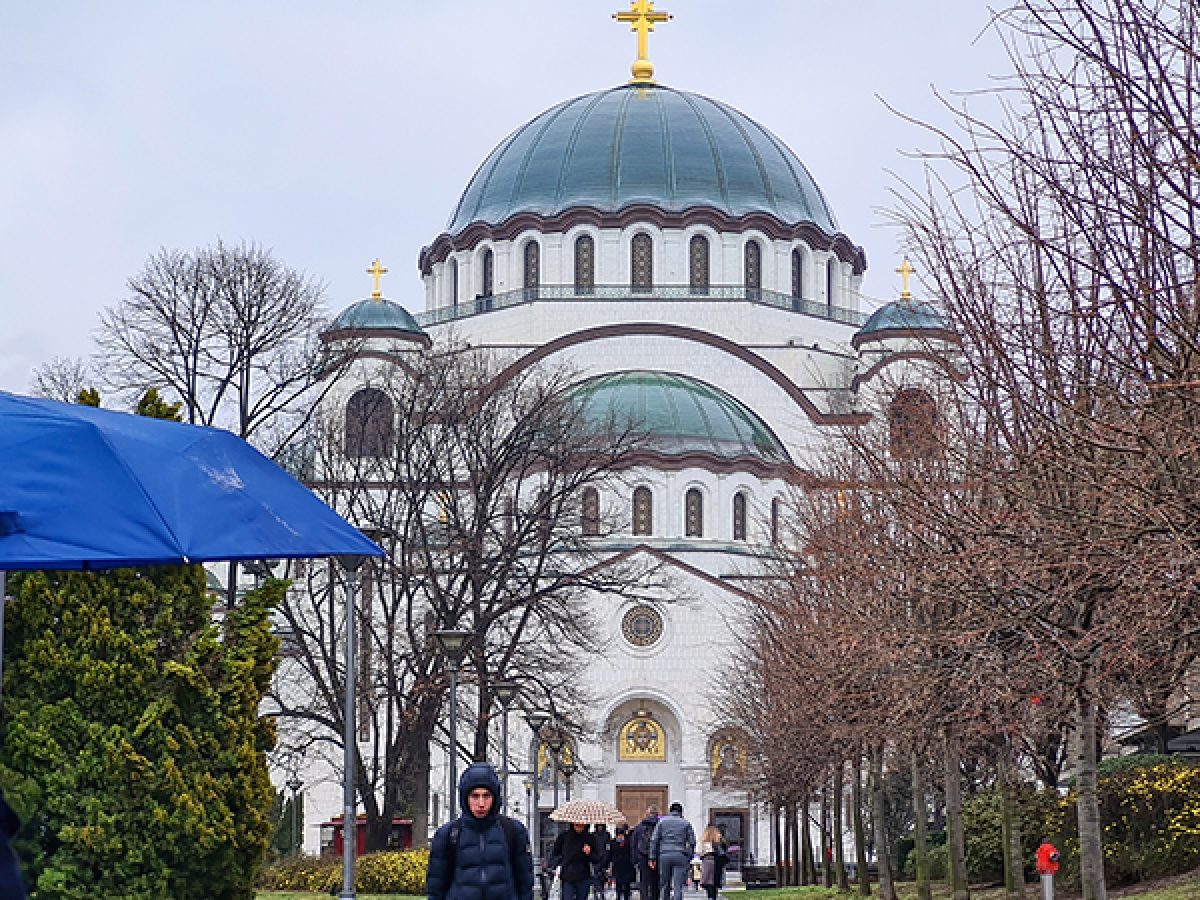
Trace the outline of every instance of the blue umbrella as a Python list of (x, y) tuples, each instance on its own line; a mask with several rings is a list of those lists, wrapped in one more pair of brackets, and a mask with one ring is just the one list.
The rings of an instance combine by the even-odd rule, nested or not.
[[(22, 569), (92, 569), (229, 560), (339, 556), (354, 558), (384, 555), (382, 550), (276, 465), (239, 438), (227, 432), (88, 407), (27, 398), (0, 392), (0, 655), (2, 659), (4, 571)], [(18, 898), (25, 895), (17, 865), (7, 843), (16, 820), (0, 795), (0, 896)], [(354, 589), (347, 593), (347, 615), (354, 607)], [(352, 709), (352, 679), (348, 681), (348, 709)]]
[(228, 432), (77, 405), (21, 397), (0, 392), (0, 569), (89, 569), (226, 560), (343, 556), (383, 556), (383, 551), (292, 477), (244, 441)]

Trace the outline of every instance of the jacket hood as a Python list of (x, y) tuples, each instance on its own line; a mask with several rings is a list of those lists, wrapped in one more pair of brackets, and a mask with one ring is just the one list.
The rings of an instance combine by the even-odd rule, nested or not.
[(659, 816), (648, 815), (642, 820), (642, 824), (646, 824), (652, 826), (656, 825), (659, 820)]
[(471, 764), (463, 773), (459, 782), (460, 809), (464, 817), (473, 818), (470, 809), (468, 799), (470, 792), (478, 788), (485, 788), (491, 792), (494, 800), (491, 811), (485, 819), (494, 819), (498, 814), (499, 808), (500, 786), (498, 775), (495, 770), (490, 764), (481, 762)]

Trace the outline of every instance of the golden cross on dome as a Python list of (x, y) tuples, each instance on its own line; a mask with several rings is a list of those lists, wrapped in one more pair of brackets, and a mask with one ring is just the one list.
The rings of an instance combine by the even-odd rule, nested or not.
[(389, 271), (382, 266), (379, 259), (375, 259), (372, 267), (366, 270), (368, 274), (374, 276), (374, 288), (372, 294), (372, 299), (377, 300), (382, 299), (380, 284), (381, 277)]
[(912, 295), (909, 286), (909, 279), (916, 271), (911, 265), (905, 256), (900, 267), (895, 271), (902, 276), (903, 284), (901, 299), (906, 300), (912, 300)]
[(655, 11), (655, 0), (632, 0), (630, 11), (617, 13), (612, 16), (619, 22), (631, 24), (631, 31), (638, 33), (638, 60), (632, 65), (633, 83), (653, 83), (654, 66), (648, 59), (648, 34), (654, 30), (655, 24), (666, 22), (673, 18), (670, 13)]

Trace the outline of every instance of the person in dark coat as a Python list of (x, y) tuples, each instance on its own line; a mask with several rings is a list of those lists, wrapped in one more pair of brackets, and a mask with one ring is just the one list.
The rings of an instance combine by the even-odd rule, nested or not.
[(659, 819), (659, 808), (655, 805), (650, 805), (647, 809), (645, 818), (634, 829), (630, 840), (632, 861), (638, 872), (641, 900), (659, 900), (659, 876), (655, 865), (651, 864), (650, 851), (651, 839)]
[(495, 771), (488, 763), (473, 763), (463, 774), (458, 785), (462, 816), (438, 829), (433, 839), (427, 874), (427, 900), (532, 900), (533, 867), (527, 831), (520, 822), (499, 815), (500, 783)]
[[(20, 867), (9, 842), (15, 836), (19, 826), (17, 817), (0, 793), (0, 898), (7, 900), (24, 900), (27, 896)], [(4, 599), (0, 597), (0, 603)]]
[(603, 898), (606, 884), (610, 876), (610, 856), (612, 839), (605, 824), (598, 824), (593, 833), (593, 842), (597, 856), (592, 863), (595, 876), (595, 889), (598, 897)]
[(631, 886), (638, 876), (632, 860), (632, 839), (627, 825), (619, 825), (610, 847), (610, 857), (612, 876), (616, 886), (616, 900), (631, 900)]
[(561, 869), (559, 873), (562, 883), (562, 900), (587, 900), (594, 877), (592, 867), (593, 863), (599, 856), (594, 835), (589, 832), (587, 824), (572, 824), (570, 828), (558, 835), (550, 855), (549, 865), (551, 869)]

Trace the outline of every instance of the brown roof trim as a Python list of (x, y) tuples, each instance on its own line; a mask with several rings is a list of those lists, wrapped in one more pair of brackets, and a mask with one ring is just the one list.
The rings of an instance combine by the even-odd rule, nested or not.
[(861, 344), (870, 341), (893, 339), (942, 340), (961, 346), (961, 339), (957, 333), (949, 329), (929, 328), (914, 329), (910, 328), (884, 328), (864, 333), (860, 331), (853, 336), (851, 342), (855, 349), (859, 349)]
[(422, 333), (418, 334), (404, 329), (390, 328), (349, 328), (323, 331), (319, 336), (322, 343), (328, 343), (340, 340), (393, 338), (422, 344), (426, 347), (431, 346), (431, 340), (427, 334)]
[(779, 386), (816, 424), (834, 426), (843, 425), (861, 425), (871, 420), (869, 414), (827, 414), (818, 409), (810, 398), (780, 370), (764, 358), (725, 338), (690, 327), (661, 323), (625, 323), (590, 328), (562, 336), (528, 353), (508, 366), (493, 380), (493, 387), (500, 387), (523, 370), (566, 348), (592, 341), (631, 336), (661, 336), (691, 341), (709, 346), (727, 353), (756, 369)]
[(768, 214), (757, 212), (736, 218), (710, 207), (696, 207), (680, 213), (668, 213), (653, 205), (637, 204), (613, 213), (604, 213), (592, 207), (576, 207), (547, 218), (532, 212), (519, 213), (496, 225), (474, 222), (458, 234), (443, 233), (419, 253), (418, 266), (423, 276), (431, 274), (433, 265), (444, 261), (452, 251), (473, 249), (483, 240), (512, 240), (526, 230), (562, 233), (582, 223), (601, 228), (625, 228), (638, 223), (650, 224), (660, 228), (687, 228), (697, 224), (706, 225), (720, 232), (761, 231), (773, 240), (802, 239), (813, 248), (824, 251), (832, 250), (844, 262), (853, 264), (855, 274), (862, 274), (867, 266), (865, 251), (841, 233), (830, 237), (811, 221), (789, 226)]
[(653, 557), (664, 564), (678, 568), (695, 577), (751, 601), (756, 600), (753, 595), (721, 579), (646, 544), (640, 544), (604, 560), (589, 568), (584, 574), (589, 574), (600, 569), (623, 562), (637, 554), (644, 553)]
[(852, 390), (857, 391), (859, 387), (876, 377), (889, 365), (907, 360), (917, 360), (935, 363), (945, 369), (951, 380), (962, 382), (967, 381), (968, 375), (955, 368), (949, 361), (937, 354), (920, 351), (909, 351), (889, 355), (877, 362), (868, 370), (864, 373), (855, 375), (852, 384)]

